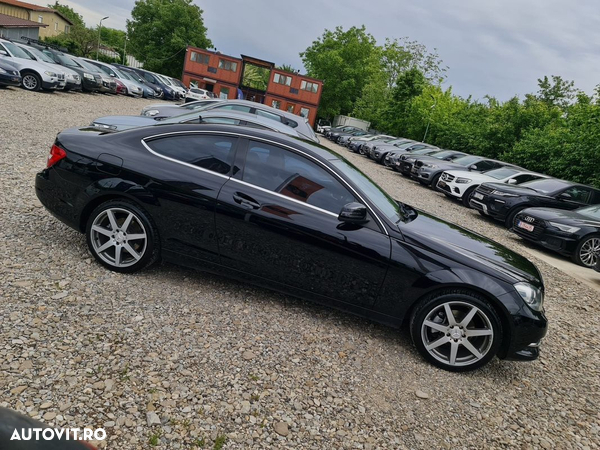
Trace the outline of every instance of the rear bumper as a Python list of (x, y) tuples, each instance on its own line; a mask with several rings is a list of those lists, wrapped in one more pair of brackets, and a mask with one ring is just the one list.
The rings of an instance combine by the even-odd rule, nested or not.
[(68, 194), (66, 196), (64, 189), (57, 183), (53, 181), (55, 177), (60, 177), (51, 169), (45, 169), (36, 175), (35, 182), (35, 189), (37, 197), (45, 208), (55, 217), (70, 227), (80, 231), (79, 222), (80, 217), (74, 205), (69, 201)]

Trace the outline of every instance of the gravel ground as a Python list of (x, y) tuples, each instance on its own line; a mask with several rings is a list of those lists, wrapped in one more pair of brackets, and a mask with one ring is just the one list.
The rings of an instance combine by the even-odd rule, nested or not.
[[(2, 278), (0, 294), (0, 405), (16, 409), (56, 427), (105, 427), (109, 438), (100, 446), (113, 449), (268, 448), (340, 448), (359, 449), (468, 448), (579, 449), (600, 448), (600, 349), (599, 301), (597, 293), (538, 260), (547, 284), (546, 307), (551, 326), (539, 361), (528, 363), (493, 361), (478, 373), (454, 374), (436, 369), (419, 358), (406, 334), (348, 315), (254, 287), (166, 264), (135, 275), (121, 275), (104, 270), (89, 256), (83, 236), (61, 224), (40, 206), (32, 189), (35, 172), (42, 168), (56, 133), (65, 127), (88, 124), (93, 118), (108, 114), (137, 114), (148, 101), (98, 95), (30, 93), (13, 89), (0, 91), (0, 100), (4, 113), (0, 117), (0, 274)], [(359, 156), (340, 150), (396, 197), (493, 238), (518, 251), (521, 243), (507, 232), (476, 214)]]

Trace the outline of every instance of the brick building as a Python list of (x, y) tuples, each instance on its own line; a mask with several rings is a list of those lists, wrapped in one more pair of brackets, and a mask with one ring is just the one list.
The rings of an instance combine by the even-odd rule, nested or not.
[(189, 87), (194, 86), (213, 92), (217, 97), (233, 99), (242, 98), (255, 101), (308, 118), (309, 122), (314, 126), (322, 91), (323, 82), (310, 77), (277, 69), (274, 63), (243, 55), (239, 58), (194, 47), (188, 47), (184, 64), (182, 79), (183, 83)]

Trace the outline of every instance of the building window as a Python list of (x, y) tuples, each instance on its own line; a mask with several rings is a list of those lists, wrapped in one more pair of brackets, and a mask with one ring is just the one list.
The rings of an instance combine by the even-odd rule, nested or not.
[(308, 108), (304, 108), (304, 107), (300, 109), (300, 116), (305, 117), (303, 118), (308, 118), (310, 110)]
[(64, 33), (65, 32), (67, 35), (70, 31), (70, 25), (65, 25)]
[(219, 61), (219, 69), (221, 69), (236, 72), (237, 70), (237, 64), (238, 63), (221, 59)]
[(197, 62), (201, 64), (205, 64), (208, 65), (209, 63), (209, 55), (202, 54), (192, 51), (191, 53), (190, 60), (194, 62)]
[(309, 82), (303, 80), (301, 83), (301, 89), (304, 90), (314, 93), (317, 93), (318, 89), (318, 84)]
[(277, 100), (273, 100), (271, 105), (272, 107), (277, 109), (281, 109), (281, 102)]
[(229, 95), (229, 88), (221, 87), (220, 90), (219, 98), (224, 99), (228, 99)]
[(287, 108), (287, 112), (292, 113), (294, 113), (294, 107), (296, 107), (292, 104), (288, 104)]
[(290, 86), (292, 81), (292, 77), (291, 76), (287, 76), (277, 73), (275, 73), (273, 79), (274, 83), (282, 84), (288, 86)]
[(38, 15), (38, 23), (43, 23), (43, 17), (42, 15)]
[(298, 89), (294, 88), (290, 88), (290, 93), (294, 94), (298, 94), (299, 93)]
[(217, 68), (213, 67), (208, 67), (208, 72), (213, 73), (217, 74), (215, 73), (217, 73)]
[(58, 22), (55, 22), (54, 25), (54, 30), (57, 31), (58, 31)]

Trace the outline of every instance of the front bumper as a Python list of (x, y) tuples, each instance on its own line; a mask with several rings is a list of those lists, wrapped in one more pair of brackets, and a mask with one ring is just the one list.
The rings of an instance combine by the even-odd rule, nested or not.
[(93, 92), (98, 91), (102, 85), (100, 81), (95, 80), (97, 79), (92, 80), (84, 77), (82, 79), (82, 90)]
[(52, 78), (51, 77), (48, 81), (44, 80), (42, 80), (42, 87), (43, 89), (52, 90), (60, 89), (62, 88), (58, 79)]
[(464, 184), (456, 183), (456, 181), (449, 181), (440, 179), (437, 183), (436, 188), (438, 190), (452, 196), (456, 198), (462, 198), (464, 192), (471, 186), (468, 184)]
[(403, 175), (410, 176), (413, 167), (413, 163), (403, 160), (405, 161), (399, 161), (396, 165), (398, 169)]
[(9, 86), (19, 86), (21, 82), (21, 76), (12, 74), (4, 73), (5, 74), (0, 74), (0, 85)]
[[(472, 208), (480, 211), (494, 219), (504, 221), (513, 205), (509, 200), (502, 199), (488, 194), (483, 194), (476, 190), (471, 197), (469, 203)], [(478, 195), (482, 197), (478, 199)]]
[(528, 231), (518, 226), (518, 222), (521, 220), (520, 215), (516, 215), (515, 222), (510, 230), (517, 235), (526, 240), (532, 242), (545, 248), (566, 256), (571, 256), (576, 250), (579, 241), (579, 237), (571, 233), (566, 233), (557, 229), (533, 224), (534, 228), (533, 231)]

